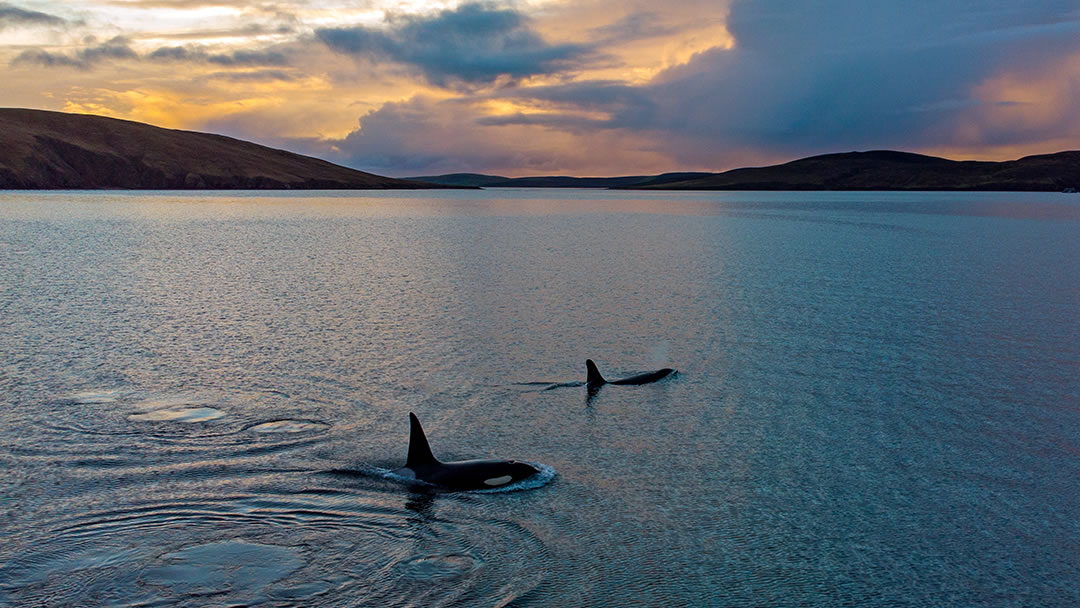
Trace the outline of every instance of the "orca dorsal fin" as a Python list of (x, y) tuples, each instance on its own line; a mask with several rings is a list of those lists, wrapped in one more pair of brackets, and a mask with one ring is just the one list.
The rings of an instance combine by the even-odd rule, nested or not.
[(413, 469), (418, 466), (439, 462), (433, 455), (424, 432), (418, 419), (414, 414), (410, 412), (410, 439), (406, 467)]
[(587, 373), (587, 379), (586, 381), (587, 385), (601, 385), (607, 383), (606, 379), (601, 375), (595, 364), (591, 359), (587, 359), (586, 363)]

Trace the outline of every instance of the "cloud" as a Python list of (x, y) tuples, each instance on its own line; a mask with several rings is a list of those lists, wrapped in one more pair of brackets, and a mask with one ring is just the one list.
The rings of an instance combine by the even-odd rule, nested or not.
[[(738, 1), (732, 6), (728, 26), (737, 41), (733, 49), (712, 48), (638, 86), (614, 81), (582, 81), (496, 92), (526, 102), (555, 104), (562, 113), (584, 112), (601, 113), (599, 119), (559, 121), (545, 115), (524, 113), (485, 120), (488, 125), (543, 124), (552, 127), (596, 132), (610, 129), (653, 134), (667, 143), (672, 158), (720, 167), (743, 165), (746, 158), (787, 158), (828, 151), (891, 147), (912, 149), (941, 148), (964, 139), (970, 145), (974, 127), (958, 132), (953, 125), (972, 124), (972, 116), (996, 116), (1079, 113), (1076, 104), (1061, 103), (1066, 91), (1076, 90), (1075, 71), (1063, 76), (1068, 86), (1041, 86), (1047, 95), (1025, 95), (1023, 111), (1009, 95), (1018, 87), (998, 86), (989, 94), (984, 84), (1006, 73), (1024, 74), (1063, 58), (1080, 56), (1080, 18), (1071, 2), (1014, 3), (1001, 1), (981, 2), (979, 11), (946, 3), (870, 3), (859, 0), (826, 0), (796, 7), (783, 0)], [(987, 144), (1001, 145), (1006, 137), (1022, 138), (1017, 129), (987, 129), (982, 122)], [(1030, 119), (1028, 125), (1074, 124)]]
[(88, 70), (99, 63), (110, 60), (117, 60), (138, 59), (137, 53), (130, 48), (128, 40), (124, 37), (117, 36), (102, 44), (83, 48), (71, 54), (54, 53), (40, 49), (32, 49), (24, 51), (15, 57), (12, 61), (12, 65), (37, 65), (43, 67), (68, 67), (83, 70)]
[(1000, 72), (1029, 68), (1080, 51), (1080, 21), (1076, 21), (1075, 4), (1053, 1), (1018, 4), (996, 0), (980, 2), (978, 9), (949, 3), (867, 3), (856, 0), (833, 0), (797, 10), (778, 0), (735, 3), (728, 26), (738, 42), (731, 53), (704, 53), (685, 67), (665, 73), (650, 87), (653, 98), (666, 100), (652, 117), (655, 126), (674, 130), (695, 129), (703, 134), (746, 145), (801, 152), (870, 147), (924, 147), (950, 137), (945, 127), (988, 100), (975, 95), (979, 85)]
[[(149, 116), (187, 127), (219, 127), (236, 136), (263, 141), (272, 135), (288, 146), (379, 173), (398, 175), (470, 170), (508, 174), (573, 173), (610, 174), (675, 170), (714, 170), (852, 149), (895, 148), (979, 158), (1001, 158), (1080, 145), (1080, 15), (1075, 0), (903, 0), (816, 0), (795, 4), (782, 0), (683, 0), (661, 7), (647, 0), (477, 4), (412, 15), (393, 14), (377, 25), (355, 25), (363, 7), (375, 11), (389, 4), (349, 2), (348, 9), (296, 0), (249, 3), (220, 0), (235, 17), (210, 23), (185, 14), (163, 33), (151, 10), (117, 12), (147, 18), (147, 27), (114, 23), (128, 38), (37, 48), (12, 44), (3, 50), (14, 64), (96, 71), (92, 76), (34, 69), (9, 70), (7, 83), (31, 103), (38, 102), (27, 90), (65, 100), (85, 88), (122, 93), (138, 88), (172, 100), (141, 102), (142, 116), (117, 105), (113, 113), (137, 119)], [(210, 0), (108, 0), (113, 7), (218, 5)], [(76, 13), (100, 24), (92, 9)], [(69, 40), (57, 33), (55, 45)]]
[(472, 3), (462, 5), (455, 10), (445, 10), (430, 16), (402, 16), (391, 19), (386, 30), (358, 26), (347, 28), (326, 28), (315, 30), (316, 38), (336, 51), (375, 62), (389, 62), (406, 65), (418, 70), (429, 82), (438, 86), (449, 86), (455, 83), (490, 84), (503, 76), (515, 80), (535, 75), (559, 72), (569, 68), (593, 50), (585, 44), (549, 44), (531, 27), (528, 19), (516, 10)]
[(599, 39), (597, 43), (602, 45), (623, 43), (630, 41), (668, 36), (679, 33), (673, 25), (664, 22), (662, 16), (650, 11), (632, 13), (621, 18), (613, 23), (591, 28), (590, 32)]
[[(505, 98), (538, 100), (551, 103), (566, 110), (598, 111), (612, 113), (624, 112), (631, 108), (644, 108), (653, 105), (649, 88), (629, 85), (613, 80), (603, 81), (581, 81), (560, 85), (526, 87), (501, 91), (496, 93)], [(609, 126), (616, 126), (609, 121), (602, 121)]]
[(166, 9), (179, 10), (205, 8), (233, 7), (258, 12), (271, 13), (281, 11), (283, 6), (304, 6), (308, 0), (280, 0), (276, 2), (252, 2), (248, 0), (105, 0), (101, 3), (122, 7), (151, 10), (156, 9)]
[(405, 101), (387, 103), (360, 118), (361, 127), (344, 138), (287, 142), (290, 148), (375, 173), (399, 176), (479, 170), (510, 175), (564, 174), (568, 173), (607, 174), (620, 170), (645, 171), (666, 162), (654, 147), (652, 140), (616, 130), (599, 131), (584, 139), (563, 129), (554, 129), (542, 124), (502, 124), (486, 115), (483, 105), (467, 100), (437, 100), (423, 95)]
[(0, 31), (9, 27), (28, 26), (57, 26), (67, 24), (66, 20), (56, 16), (41, 12), (24, 9), (10, 4), (6, 2), (0, 2)]
[(12, 65), (35, 65), (43, 67), (64, 67), (88, 70), (105, 61), (114, 60), (168, 61), (202, 63), (226, 67), (283, 67), (291, 64), (285, 52), (264, 49), (260, 50), (239, 49), (227, 52), (210, 52), (199, 46), (162, 47), (142, 56), (132, 49), (128, 37), (118, 36), (102, 44), (86, 47), (71, 53), (50, 52), (43, 49), (30, 49), (22, 52), (11, 61)]
[(155, 39), (188, 40), (208, 40), (228, 38), (248, 38), (262, 36), (285, 36), (297, 33), (296, 18), (291, 15), (279, 15), (283, 23), (273, 24), (249, 23), (230, 28), (210, 29), (196, 29), (172, 32), (154, 32), (151, 37)]
[(289, 82), (293, 81), (297, 78), (293, 75), (281, 70), (270, 70), (265, 70), (234, 72), (217, 72), (204, 76), (209, 80), (222, 80), (234, 82), (268, 82), (272, 81)]
[(245, 67), (266, 66), (284, 66), (289, 65), (289, 60), (285, 53), (272, 50), (237, 50), (226, 53), (212, 53), (199, 46), (173, 46), (159, 48), (146, 55), (147, 59), (157, 61), (181, 61), (209, 63), (224, 66), (241, 66)]
[[(577, 171), (625, 173), (650, 158), (656, 169), (719, 169), (842, 150), (885, 148), (934, 150), (984, 145), (1004, 150), (1013, 145), (1051, 141), (1055, 127), (1077, 142), (1080, 110), (1073, 100), (1080, 89), (1080, 17), (1070, 3), (1048, 1), (1019, 7), (1011, 2), (982, 2), (979, 10), (938, 3), (867, 3), (860, 0), (823, 0), (810, 7), (793, 8), (783, 0), (736, 1), (728, 24), (737, 44), (709, 49), (639, 85), (617, 80), (582, 80), (553, 85), (506, 87), (441, 103), (414, 97), (410, 102), (387, 104), (361, 118), (362, 128), (335, 144), (346, 162), (395, 175), (465, 170), (488, 171), (500, 166), (503, 171), (531, 174), (577, 166)], [(597, 36), (619, 31), (648, 33), (641, 19), (631, 17), (597, 30)], [(593, 150), (600, 158), (585, 158), (580, 151)], [(599, 149), (597, 141), (608, 142), (608, 150)], [(510, 106), (493, 113), (486, 107)]]

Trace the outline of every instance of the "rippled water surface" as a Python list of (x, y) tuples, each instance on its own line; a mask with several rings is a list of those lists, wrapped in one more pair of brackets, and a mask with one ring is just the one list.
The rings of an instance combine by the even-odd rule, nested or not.
[[(555, 606), (646, 605), (787, 606), (1080, 606), (1080, 198), (1052, 194), (820, 193), (644, 193), (498, 190), (419, 193), (0, 193), (0, 606)], [(436, 454), (446, 459), (513, 457), (543, 465), (546, 475), (509, 491), (452, 494), (409, 484), (388, 472), (404, 463), (410, 410), (423, 421)], [(582, 383), (588, 357), (610, 378), (673, 366), (680, 374), (652, 385), (604, 387), (590, 397)]]

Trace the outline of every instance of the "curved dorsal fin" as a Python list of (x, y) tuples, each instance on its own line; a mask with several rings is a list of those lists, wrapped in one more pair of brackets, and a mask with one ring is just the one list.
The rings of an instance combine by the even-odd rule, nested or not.
[(586, 363), (587, 373), (587, 378), (586, 383), (589, 385), (601, 385), (607, 383), (607, 382), (601, 374), (595, 364), (591, 359), (587, 359)]
[(410, 412), (410, 439), (406, 467), (415, 469), (416, 466), (437, 463), (437, 459), (433, 455), (424, 432), (418, 419), (414, 414)]

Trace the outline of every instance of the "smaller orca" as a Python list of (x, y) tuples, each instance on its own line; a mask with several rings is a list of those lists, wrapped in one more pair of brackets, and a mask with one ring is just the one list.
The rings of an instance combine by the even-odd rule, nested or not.
[(593, 361), (590, 359), (586, 361), (587, 375), (586, 385), (590, 389), (595, 389), (605, 384), (622, 385), (637, 385), (655, 382), (677, 372), (676, 370), (670, 368), (666, 368), (629, 377), (617, 380), (609, 381), (602, 376)]
[(490, 489), (507, 485), (539, 473), (538, 469), (529, 464), (513, 460), (478, 460), (451, 462), (441, 462), (434, 457), (418, 418), (410, 411), (410, 440), (406, 466), (398, 469), (394, 473), (410, 479), (415, 479), (456, 490)]

